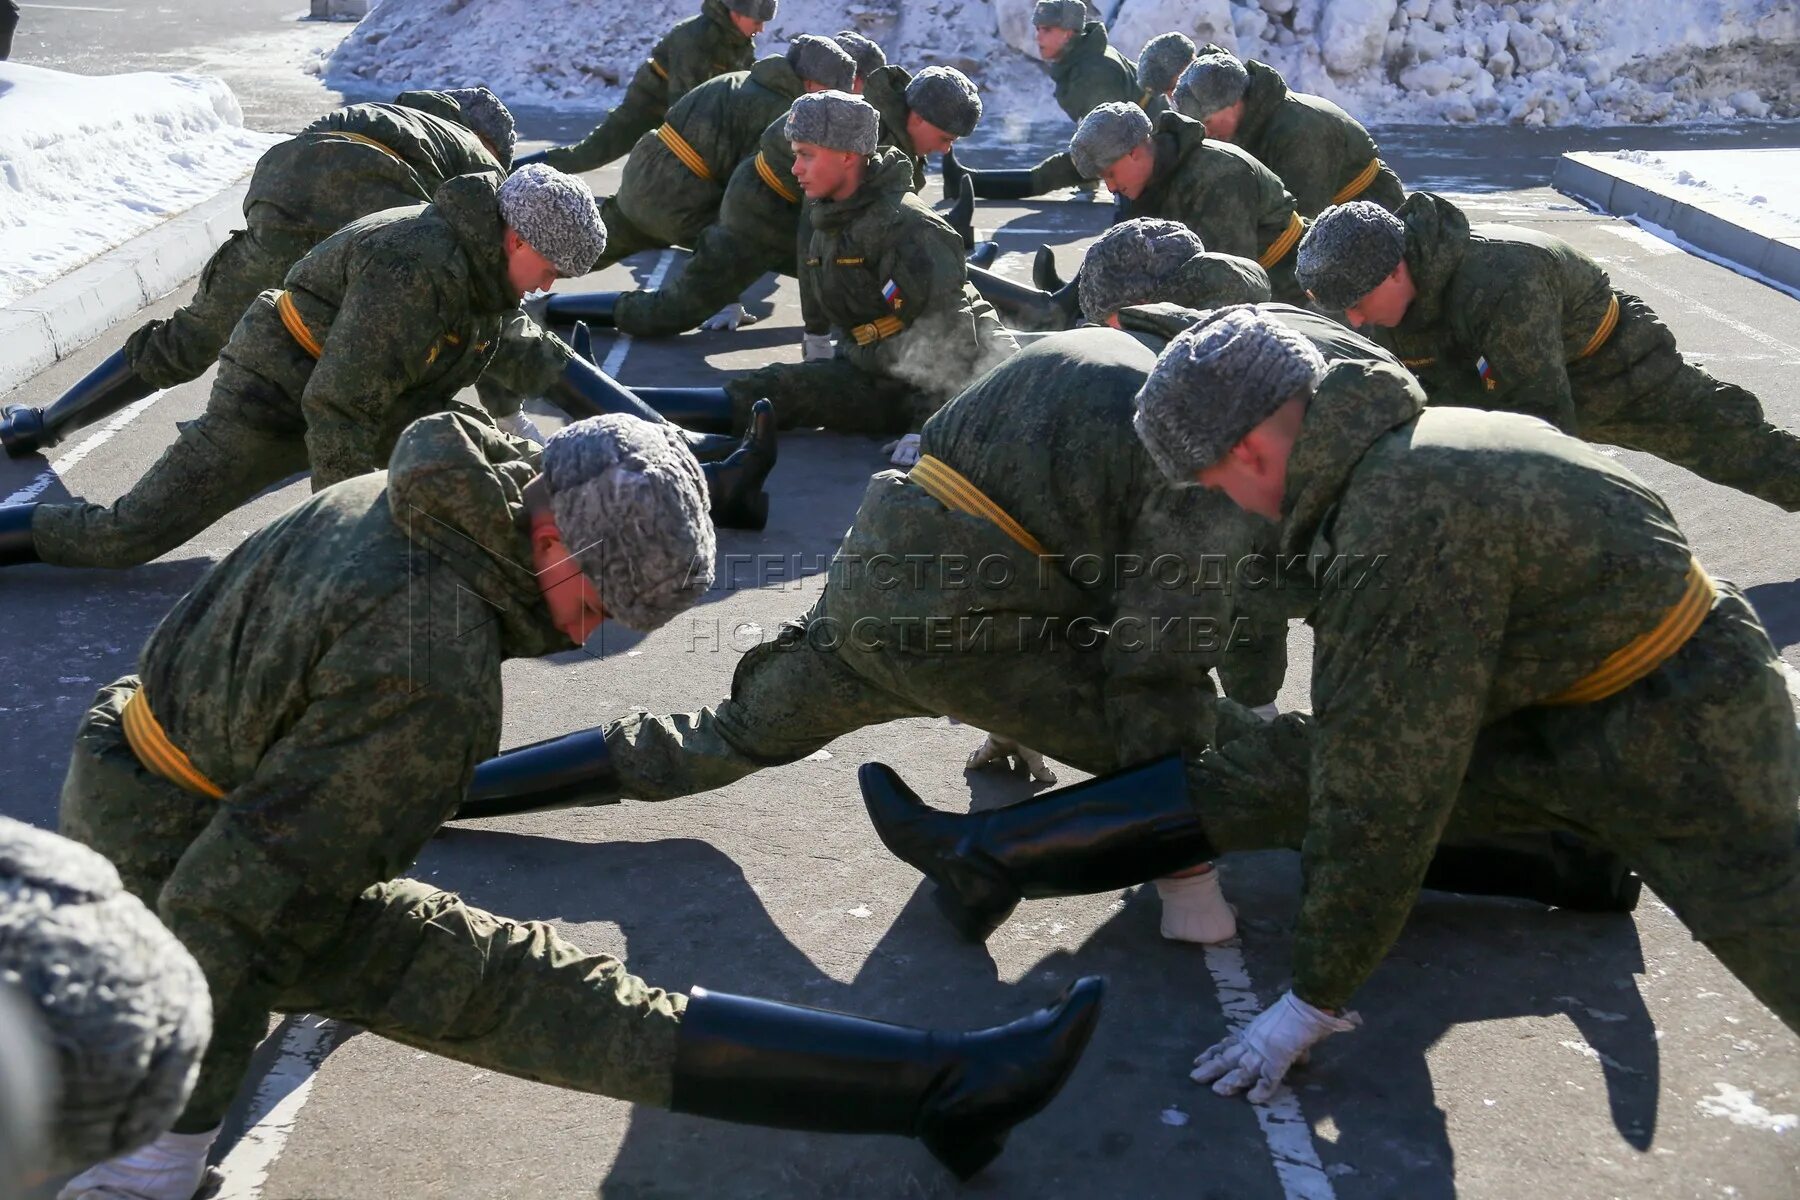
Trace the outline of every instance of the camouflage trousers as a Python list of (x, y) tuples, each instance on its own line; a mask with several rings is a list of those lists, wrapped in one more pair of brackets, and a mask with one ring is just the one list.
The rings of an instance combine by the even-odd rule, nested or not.
[[(242, 945), (243, 929), (214, 930), (192, 917), (173, 921), (162, 901), (182, 888), (183, 856), (225, 804), (183, 790), (143, 769), (124, 739), (119, 717), (138, 680), (128, 677), (102, 690), (80, 727), (61, 799), (61, 831), (112, 859), (126, 887), (168, 922), (206, 972), (213, 991), (214, 1033), (194, 1093), (175, 1130), (195, 1133), (216, 1127), (234, 1098), (272, 1012), (310, 1012), (354, 1023), (392, 1041), (521, 1078), (665, 1108), (670, 1099), (676, 1038), (686, 997), (649, 987), (611, 956), (583, 953), (543, 922), (512, 922), (464, 904), (457, 896), (416, 880), (396, 879), (374, 884), (355, 898), (331, 929), (269, 929), (266, 935), (318, 946), (292, 984), (218, 982), (246, 976), (230, 959)], [(239, 914), (250, 927), (258, 914)]]
[(793, 231), (785, 241), (775, 245), (767, 239), (746, 238), (722, 223), (714, 223), (701, 234), (679, 276), (658, 288), (627, 292), (619, 296), (613, 316), (617, 329), (634, 336), (651, 337), (672, 336), (694, 328), (734, 300), (766, 273), (795, 274)]
[(1645, 451), (1714, 482), (1757, 497), (1790, 512), (1800, 511), (1800, 434), (1769, 423), (1758, 398), (1744, 388), (1717, 379), (1681, 357), (1672, 332), (1637, 298), (1620, 292), (1621, 316), (1611, 344), (1590, 360), (1570, 366), (1570, 381), (1584, 439)]
[(168, 318), (150, 321), (129, 336), (124, 350), (127, 360), (136, 376), (159, 388), (169, 388), (201, 376), (218, 358), (220, 352), (249, 305), (263, 290), (280, 287), (289, 268), (334, 229), (314, 230), (277, 225), (252, 218), (249, 228), (233, 232), (203, 267), (193, 297)]
[(745, 422), (750, 405), (759, 397), (772, 400), (779, 429), (822, 428), (840, 433), (869, 436), (893, 436), (918, 429), (924, 418), (915, 414), (932, 411), (942, 399), (923, 396), (919, 389), (903, 380), (866, 371), (842, 356), (798, 363), (775, 363), (725, 383), (725, 390), (733, 399), (740, 426)]
[(616, 197), (608, 197), (600, 202), (600, 210), (607, 233), (607, 245), (592, 269), (596, 271), (643, 251), (696, 246), (712, 223), (718, 212), (716, 201), (709, 210), (702, 204), (698, 212), (694, 207), (699, 201), (683, 206), (670, 206), (667, 210), (646, 214), (639, 211), (637, 220), (628, 216)]
[[(1720, 600), (1699, 631), (1659, 670), (1616, 695), (1582, 707), (1527, 707), (1481, 730), (1443, 842), (1539, 830), (1569, 831), (1620, 855), (1725, 965), (1787, 1025), (1800, 1031), (1800, 737), (1775, 651), (1740, 592), (1722, 583)], [(1241, 732), (1220, 727), (1220, 744), (1188, 767), (1190, 795), (1211, 839), (1221, 851), (1300, 847), (1307, 830), (1310, 766), (1315, 729), (1310, 716), (1295, 714)], [(1354, 982), (1332, 994), (1311, 997), (1320, 1004), (1346, 1000)], [(1360, 968), (1346, 963), (1346, 980)]]

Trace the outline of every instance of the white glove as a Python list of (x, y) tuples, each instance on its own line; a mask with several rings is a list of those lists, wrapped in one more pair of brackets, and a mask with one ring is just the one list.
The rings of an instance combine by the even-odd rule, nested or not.
[(1162, 903), (1161, 934), (1165, 939), (1204, 944), (1215, 944), (1229, 941), (1237, 935), (1235, 909), (1223, 898), (1218, 870), (1210, 869), (1202, 873), (1156, 880), (1156, 889)]
[(528, 440), (540, 446), (545, 443), (545, 436), (541, 430), (523, 410), (497, 420), (498, 427), (504, 432), (516, 437)]
[(129, 1153), (101, 1163), (72, 1178), (57, 1194), (57, 1200), (191, 1200), (206, 1175), (206, 1157), (218, 1133), (216, 1129), (198, 1134), (165, 1133), (152, 1142)]
[(813, 361), (832, 358), (835, 352), (833, 343), (829, 334), (818, 334), (804, 333), (802, 341), (803, 361)]
[(1265, 722), (1272, 722), (1280, 714), (1275, 701), (1253, 707), (1249, 710)]
[(989, 733), (983, 743), (969, 756), (965, 769), (976, 770), (998, 761), (1004, 769), (1026, 771), (1034, 781), (1045, 783), (1057, 783), (1057, 776), (1046, 763), (1043, 755), (1027, 748), (1012, 740)]
[(1233, 1033), (1198, 1056), (1189, 1078), (1200, 1083), (1211, 1083), (1214, 1093), (1228, 1097), (1249, 1088), (1248, 1100), (1255, 1104), (1265, 1103), (1278, 1089), (1289, 1067), (1306, 1059), (1311, 1047), (1333, 1033), (1347, 1032), (1362, 1025), (1361, 1016), (1351, 1011), (1337, 1018), (1301, 1000), (1290, 990), (1238, 1033)]
[(884, 447), (884, 451), (890, 452), (890, 465), (910, 468), (919, 462), (921, 434), (911, 433)]
[(699, 329), (707, 331), (736, 331), (740, 326), (754, 324), (760, 319), (749, 313), (740, 302), (732, 302), (702, 323)]

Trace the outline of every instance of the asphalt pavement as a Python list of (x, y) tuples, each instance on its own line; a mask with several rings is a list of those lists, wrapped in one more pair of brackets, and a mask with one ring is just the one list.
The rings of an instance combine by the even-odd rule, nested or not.
[[(551, 920), (580, 947), (622, 955), (638, 975), (675, 990), (697, 984), (933, 1026), (976, 1027), (1029, 1011), (1081, 973), (1108, 976), (1107, 1011), (1090, 1051), (1062, 1095), (979, 1180), (960, 1189), (915, 1143), (768, 1131), (690, 1119), (505, 1078), (309, 1018), (279, 1020), (223, 1139), (227, 1196), (268, 1198), (685, 1197), (1261, 1197), (1794, 1196), (1800, 1183), (1800, 1044), (1649, 894), (1632, 917), (1578, 915), (1520, 903), (1425, 894), (1394, 951), (1357, 999), (1365, 1028), (1330, 1041), (1293, 1078), (1293, 1106), (1260, 1110), (1189, 1083), (1187, 1063), (1225, 1031), (1225, 1003), (1274, 1000), (1286, 984), (1298, 885), (1297, 856), (1277, 852), (1226, 859), (1223, 885), (1240, 912), (1242, 947), (1214, 952), (1160, 940), (1153, 889), (1026, 904), (983, 948), (959, 944), (938, 917), (916, 873), (884, 852), (862, 813), (853, 774), (868, 759), (891, 763), (931, 802), (955, 810), (1028, 796), (1028, 781), (961, 770), (980, 734), (940, 720), (914, 720), (851, 734), (817, 756), (700, 797), (471, 823), (436, 839), (413, 872), (506, 916)], [(505, 745), (517, 745), (642, 709), (686, 712), (724, 697), (738, 653), (808, 606), (869, 474), (885, 465), (875, 440), (800, 432), (784, 436), (767, 530), (720, 535), (721, 585), (695, 612), (644, 638), (603, 630), (582, 652), (507, 664)], [(1408, 184), (1462, 191), (1475, 216), (1551, 231), (1604, 261), (1618, 286), (1641, 295), (1672, 325), (1689, 357), (1760, 394), (1774, 421), (1800, 428), (1800, 303), (1540, 187), (1550, 146), (1596, 144), (1595, 135), (1472, 128), (1383, 131), (1390, 160)], [(0, 580), (9, 637), (0, 643), (0, 708), (10, 752), (0, 762), (0, 811), (49, 827), (74, 727), (96, 688), (127, 672), (156, 621), (211, 563), (308, 491), (302, 478), (267, 493), (156, 563), (126, 573), (9, 569)], [(1789, 665), (1800, 670), (1800, 518), (1624, 450), (1620, 457), (1665, 495), (1711, 573), (1745, 586)], [(110, 499), (124, 491), (204, 403), (211, 376), (163, 395), (109, 435), (77, 436), (43, 460), (0, 461), (0, 497)], [(753, 289), (761, 322), (736, 333), (595, 344), (627, 383), (695, 384), (800, 353), (797, 290), (785, 279)], [(1107, 204), (1068, 198), (982, 206), (976, 223), (1002, 240), (1001, 270), (1027, 277), (1031, 249), (1055, 243), (1066, 272), (1107, 220)], [(45, 403), (176, 297), (159, 303), (0, 401)], [(964, 156), (974, 166), (1024, 161), (1046, 152), (1063, 129), (1053, 123), (979, 137)], [(558, 289), (630, 287), (680, 266), (676, 252), (646, 255)], [(267, 85), (291, 105), (265, 127), (285, 128), (333, 102), (283, 77)], [(1283, 709), (1307, 707), (1306, 630), (1297, 626)], [(225, 39), (256, 39), (279, 7), (248, 2)], [(190, 46), (151, 47), (146, 19), (142, 65), (201, 55)], [(116, 70), (124, 60), (97, 53), (70, 68)], [(591, 177), (598, 193), (616, 184), (616, 167)]]

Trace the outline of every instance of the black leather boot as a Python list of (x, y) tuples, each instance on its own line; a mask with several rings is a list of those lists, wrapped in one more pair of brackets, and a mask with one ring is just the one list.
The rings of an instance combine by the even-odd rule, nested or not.
[(1000, 249), (997, 242), (992, 240), (979, 241), (967, 251), (966, 258), (967, 263), (984, 269), (989, 268), (997, 257)]
[(1183, 759), (1173, 756), (1041, 795), (1015, 805), (979, 813), (955, 814), (936, 810), (920, 801), (891, 768), (879, 763), (864, 764), (857, 776), (869, 816), (886, 848), (936, 882), (934, 901), (964, 938), (983, 942), (1010, 914), (1021, 899), (1098, 893), (1143, 883), (1210, 860), (1216, 852), (1189, 803)]
[[(604, 373), (580, 352), (585, 340), (585, 326), (578, 324), (571, 345), (577, 352), (565, 367), (562, 375), (545, 393), (546, 399), (574, 420), (612, 413), (625, 413), (653, 423), (674, 423), (639, 396)], [(742, 446), (739, 439), (726, 433), (702, 433), (683, 428), (682, 432), (690, 449), (702, 463), (722, 461), (737, 453)], [(699, 391), (723, 391), (718, 389), (692, 389)]]
[(960, 195), (963, 180), (970, 174), (956, 160), (953, 148), (946, 150), (941, 157), (941, 172), (943, 191), (946, 198)]
[(1034, 258), (1032, 276), (1034, 285), (1044, 291), (1053, 293), (1062, 289), (1065, 285), (1058, 272), (1054, 250), (1046, 245), (1041, 245)]
[(1078, 299), (1073, 283), (1056, 293), (1047, 292), (1014, 281), (974, 265), (967, 267), (967, 277), (981, 295), (990, 302), (1010, 329), (1027, 332), (1066, 330), (1074, 327), (1079, 322)]
[(965, 185), (971, 187), (973, 195), (980, 198), (1001, 200), (1029, 198), (1039, 194), (1033, 171), (1029, 169), (997, 170), (969, 170), (955, 160), (953, 151), (947, 151), (942, 157), (942, 170), (946, 196), (959, 195)]
[(617, 776), (601, 728), (584, 730), (520, 747), (478, 764), (467, 798), (451, 820), (463, 820), (616, 803), (621, 799)]
[(960, 182), (956, 200), (943, 214), (945, 220), (960, 234), (966, 252), (973, 249), (976, 244), (972, 222), (975, 208), (975, 198), (970, 180), (965, 173)]
[(9, 456), (20, 457), (54, 446), (76, 430), (94, 423), (159, 390), (136, 375), (127, 362), (123, 348), (110, 355), (55, 401), (43, 409), (23, 405), (7, 406), (0, 418), (0, 442)]
[(0, 567), (41, 562), (31, 531), (35, 502), (0, 506)]
[(773, 405), (766, 399), (758, 399), (751, 409), (749, 427), (738, 450), (724, 461), (702, 464), (710, 499), (710, 514), (717, 527), (756, 531), (766, 527), (770, 500), (762, 486), (776, 463), (778, 455), (777, 434)]
[(1055, 1005), (1005, 1025), (965, 1033), (913, 1028), (818, 1009), (692, 988), (678, 1034), (671, 1111), (762, 1126), (824, 1132), (891, 1134), (917, 1138), (959, 1179), (969, 1179), (1000, 1153), (1011, 1128), (1041, 1111), (1056, 1096), (1078, 1063), (1100, 1014), (1105, 981), (1090, 975), (1069, 986)]
[(1462, 894), (1519, 898), (1576, 911), (1629, 913), (1636, 908), (1642, 887), (1641, 881), (1619, 856), (1569, 832), (1550, 831), (1489, 837), (1462, 844), (1440, 844), (1423, 880), (1425, 888)]
[(542, 319), (546, 325), (566, 325), (581, 321), (593, 326), (608, 328), (614, 327), (614, 311), (619, 292), (556, 293), (552, 292), (547, 298)]
[(688, 429), (719, 434), (736, 433), (733, 401), (721, 387), (632, 387), (632, 391), (643, 401), (667, 419)]

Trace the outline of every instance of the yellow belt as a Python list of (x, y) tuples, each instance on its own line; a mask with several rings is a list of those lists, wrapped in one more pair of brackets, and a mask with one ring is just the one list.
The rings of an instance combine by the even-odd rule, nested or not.
[(404, 165), (404, 160), (396, 151), (374, 139), (354, 132), (339, 130), (328, 131), (329, 136), (346, 139), (373, 147), (379, 150)]
[(668, 71), (659, 63), (653, 58), (649, 58), (646, 63), (656, 74), (666, 82), (670, 79)]
[(799, 203), (800, 197), (790, 190), (768, 162), (764, 153), (758, 152), (755, 161), (755, 168), (759, 176), (768, 187), (790, 203)]
[(284, 326), (297, 343), (315, 360), (322, 356), (322, 348), (298, 312), (288, 292), (284, 290), (277, 294), (276, 309)]
[(1271, 268), (1287, 256), (1300, 239), (1305, 229), (1305, 223), (1298, 213), (1293, 212), (1287, 227), (1263, 253), (1257, 261), (1265, 270)]
[(950, 509), (989, 520), (1021, 546), (1035, 555), (1043, 556), (1050, 553), (1016, 521), (965, 477), (940, 459), (924, 454), (911, 470), (908, 479)]
[(144, 691), (141, 687), (128, 699), (122, 715), (123, 732), (133, 753), (146, 769), (190, 792), (217, 800), (226, 793), (197, 769), (183, 752), (172, 744), (152, 711)]
[(888, 314), (869, 323), (853, 327), (850, 332), (857, 345), (866, 346), (902, 332), (904, 327), (898, 317)]
[(1343, 204), (1355, 199), (1368, 189), (1378, 176), (1381, 165), (1380, 159), (1374, 158), (1359, 173), (1332, 197), (1332, 204)]
[(1573, 705), (1591, 703), (1614, 695), (1650, 674), (1675, 654), (1700, 626), (1709, 612), (1716, 595), (1714, 584), (1697, 561), (1692, 561), (1688, 569), (1684, 594), (1664, 615), (1655, 627), (1611, 655), (1595, 670), (1556, 694), (1541, 701), (1545, 705)]
[(1620, 306), (1617, 294), (1613, 293), (1609, 298), (1607, 310), (1595, 331), (1581, 351), (1576, 356), (1575, 361), (1587, 358), (1599, 350), (1615, 330), (1619, 318)]
[(665, 123), (657, 128), (656, 133), (659, 138), (682, 163), (696, 176), (709, 182), (713, 181), (713, 176), (705, 161), (680, 133)]

